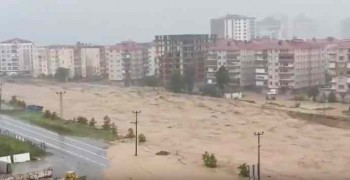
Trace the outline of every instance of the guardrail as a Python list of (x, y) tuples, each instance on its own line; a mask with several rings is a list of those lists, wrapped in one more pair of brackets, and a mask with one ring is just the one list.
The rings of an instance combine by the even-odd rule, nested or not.
[(2, 128), (0, 128), (0, 135), (2, 135), (10, 137), (18, 140), (23, 142), (27, 142), (33, 145), (34, 146), (38, 147), (45, 150), (46, 149), (46, 145), (45, 142), (36, 140), (32, 138), (27, 138), (10, 131), (6, 129)]

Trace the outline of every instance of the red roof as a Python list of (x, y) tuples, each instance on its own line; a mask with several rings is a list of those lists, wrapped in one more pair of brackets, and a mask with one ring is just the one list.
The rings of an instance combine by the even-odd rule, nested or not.
[(11, 39), (4, 41), (0, 42), (3, 44), (16, 43), (33, 43), (31, 41), (18, 38), (14, 38), (12, 39)]

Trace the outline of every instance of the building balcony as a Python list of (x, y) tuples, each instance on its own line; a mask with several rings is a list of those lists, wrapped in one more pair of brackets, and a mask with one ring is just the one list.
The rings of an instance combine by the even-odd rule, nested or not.
[(268, 80), (268, 75), (256, 75), (255, 78), (257, 80), (265, 81)]
[(294, 71), (280, 71), (279, 74), (294, 74)]
[(294, 68), (294, 64), (289, 64), (287, 65), (280, 65), (279, 67), (280, 69), (289, 68)]
[(240, 73), (240, 69), (229, 69), (228, 72), (233, 74), (238, 73)]

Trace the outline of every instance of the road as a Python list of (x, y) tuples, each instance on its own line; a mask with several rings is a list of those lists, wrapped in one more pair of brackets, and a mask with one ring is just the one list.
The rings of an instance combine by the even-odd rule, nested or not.
[(18, 135), (27, 139), (30, 139), (37, 142), (45, 142), (46, 147), (52, 149), (59, 151), (63, 154), (68, 154), (73, 157), (81, 159), (78, 161), (86, 161), (93, 165), (98, 166), (103, 168), (108, 166), (108, 159), (105, 150), (99, 147), (94, 146), (90, 144), (68, 137), (63, 136), (45, 129), (34, 126), (23, 122), (14, 118), (4, 115), (0, 115), (0, 129), (7, 130)]

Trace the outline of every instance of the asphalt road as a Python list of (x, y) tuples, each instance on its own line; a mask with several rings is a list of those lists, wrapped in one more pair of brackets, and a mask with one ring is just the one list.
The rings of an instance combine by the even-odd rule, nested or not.
[(29, 139), (36, 142), (45, 142), (45, 146), (49, 149), (58, 151), (63, 154), (66, 154), (75, 159), (75, 161), (84, 162), (98, 167), (103, 168), (108, 166), (108, 160), (105, 149), (83, 142), (79, 140), (68, 137), (63, 136), (45, 129), (28, 124), (14, 118), (4, 115), (0, 115), (0, 128), (3, 130), (7, 130), (20, 136), (24, 138)]

